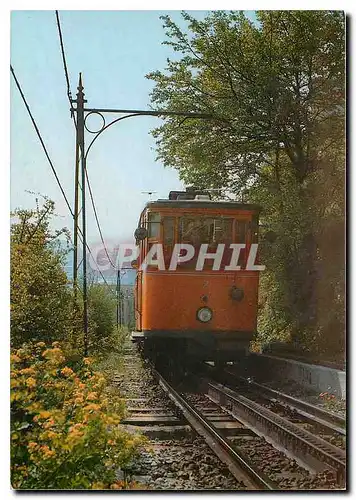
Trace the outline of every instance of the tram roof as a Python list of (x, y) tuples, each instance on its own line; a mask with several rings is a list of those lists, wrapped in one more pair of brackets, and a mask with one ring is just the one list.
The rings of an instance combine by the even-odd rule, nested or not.
[(155, 201), (151, 201), (146, 204), (145, 209), (173, 208), (185, 208), (194, 209), (207, 208), (220, 209), (242, 210), (260, 212), (261, 210), (261, 206), (254, 204), (250, 204), (226, 201), (196, 200), (176, 200), (160, 199)]

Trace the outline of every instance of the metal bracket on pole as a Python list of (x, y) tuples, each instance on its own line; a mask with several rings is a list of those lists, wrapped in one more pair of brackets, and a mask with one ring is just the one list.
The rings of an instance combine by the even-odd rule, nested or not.
[[(86, 162), (90, 149), (99, 136), (112, 125), (126, 119), (137, 116), (175, 117), (176, 116), (184, 117), (184, 119), (204, 119), (227, 122), (227, 120), (211, 114), (205, 113), (182, 111), (156, 110), (141, 110), (98, 108), (85, 108), (84, 105), (87, 101), (84, 97), (84, 90), (82, 82), (82, 76), (80, 72), (78, 87), (77, 99), (70, 101), (77, 106), (70, 108), (72, 116), (76, 115), (76, 139), (75, 162), (75, 189), (74, 212), (74, 232), (73, 279), (74, 293), (75, 301), (77, 298), (78, 274), (78, 245), (79, 223), (79, 215), (81, 212), (82, 218), (82, 227), (81, 229), (83, 241), (82, 249), (83, 253), (82, 257), (83, 281), (83, 320), (84, 342), (84, 356), (88, 354), (89, 347), (88, 336), (88, 308), (87, 285), (87, 256), (85, 195), (86, 193)], [(102, 118), (102, 123), (98, 130), (92, 130), (87, 126), (86, 121), (89, 116), (94, 114), (98, 115)], [(122, 310), (120, 297), (121, 293), (120, 270), (118, 272), (117, 292), (119, 301), (117, 312), (117, 324), (122, 323)], [(85, 130), (89, 133), (94, 135), (94, 137), (85, 151)], [(116, 114), (125, 115), (117, 118), (106, 124), (105, 113), (110, 114)], [(79, 203), (80, 173), (81, 175), (81, 188), (82, 192), (81, 205), (79, 209)]]

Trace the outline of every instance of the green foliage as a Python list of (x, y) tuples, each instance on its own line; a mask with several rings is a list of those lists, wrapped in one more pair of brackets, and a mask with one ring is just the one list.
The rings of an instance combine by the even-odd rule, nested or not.
[(105, 285), (94, 283), (88, 288), (88, 305), (89, 327), (89, 351), (98, 354), (120, 349), (122, 341), (122, 333), (121, 329), (117, 328), (116, 322), (117, 308), (117, 299), (113, 290)]
[[(66, 230), (52, 232), (49, 228), (50, 220), (54, 213), (54, 203), (45, 198), (42, 208), (37, 202), (36, 210), (16, 210), (13, 215), (16, 219), (11, 228), (11, 338), (12, 342), (11, 371), (11, 482), (15, 489), (134, 489), (138, 486), (116, 480), (116, 470), (131, 461), (137, 452), (142, 440), (123, 431), (119, 424), (124, 412), (123, 402), (118, 399), (117, 390), (113, 391), (104, 375), (95, 371), (89, 358), (83, 359), (82, 303), (79, 296), (75, 302), (63, 268), (65, 254), (57, 243), (57, 237), (67, 234)], [(117, 354), (125, 339), (126, 330), (116, 328), (116, 299), (107, 288), (100, 285), (91, 285), (88, 295), (89, 329), (89, 346), (91, 354), (96, 356), (96, 361), (109, 351)], [(109, 377), (113, 372), (106, 369)]]
[(122, 489), (122, 485), (116, 483), (115, 471), (129, 463), (137, 453), (142, 440), (125, 432), (119, 427), (120, 419), (124, 413), (124, 407), (113, 393), (108, 393), (105, 377), (92, 369), (90, 359), (86, 358), (75, 366), (69, 367), (60, 345), (56, 342), (47, 349), (45, 343), (23, 345), (21, 349), (14, 350), (11, 359), (11, 478), (12, 486), (17, 489)]
[(280, 178), (279, 191), (273, 195), (268, 184), (261, 181), (250, 190), (250, 199), (264, 206), (262, 222), (278, 234), (277, 240), (272, 244), (261, 241), (261, 258), (267, 267), (267, 271), (261, 274), (259, 327), (260, 339), (264, 342), (270, 340), (292, 340), (302, 349), (316, 353), (322, 358), (342, 359), (344, 352), (344, 260), (343, 167), (343, 153), (333, 159), (333, 175), (328, 178), (327, 163), (324, 161), (323, 182), (316, 176), (309, 176), (308, 181), (301, 186), (291, 175), (287, 176), (288, 169), (284, 168)]
[(344, 90), (345, 70), (345, 19), (342, 11), (258, 11), (258, 23), (253, 23), (241, 12), (215, 11), (200, 22), (183, 11), (182, 16), (188, 27), (186, 32), (166, 16), (162, 17), (166, 33), (166, 41), (177, 53), (175, 60), (169, 60), (164, 71), (155, 71), (146, 76), (156, 84), (151, 95), (153, 105), (158, 109), (207, 113), (212, 117), (208, 120), (176, 117), (166, 117), (163, 125), (152, 132), (157, 141), (158, 155), (165, 165), (175, 168), (184, 182), (202, 188), (219, 188), (226, 196), (259, 203), (263, 208), (261, 220), (264, 228), (275, 230), (279, 237), (274, 245), (263, 243), (261, 253), (268, 270), (261, 275), (259, 332), (261, 342), (272, 339), (292, 340), (323, 355), (342, 356), (344, 348), (344, 156), (345, 114)]
[[(167, 38), (166, 43), (181, 55), (180, 59), (169, 61), (165, 71), (155, 71), (147, 76), (156, 83), (151, 96), (154, 105), (159, 109), (182, 110), (210, 113), (215, 118), (210, 120), (166, 118), (164, 125), (154, 130), (153, 134), (158, 140), (158, 156), (167, 165), (177, 168), (183, 180), (204, 187), (223, 187), (238, 193), (260, 176), (277, 148), (283, 148), (296, 177), (301, 183), (314, 168), (324, 147), (343, 136), (344, 110), (342, 106), (344, 82), (344, 18), (342, 12), (319, 11), (262, 11), (257, 14), (259, 25), (252, 24), (242, 13), (215, 11), (201, 22), (184, 12), (181, 17), (188, 23), (189, 33), (185, 33), (167, 16), (163, 17)], [(316, 140), (316, 134), (328, 129), (333, 123), (333, 135)]]
[(39, 206), (34, 210), (16, 210), (13, 215), (17, 220), (11, 227), (11, 340), (14, 348), (29, 340), (47, 341), (62, 340), (67, 334), (71, 324), (72, 301), (66, 275), (62, 266), (65, 253), (56, 246), (56, 240), (59, 236), (67, 234), (66, 230), (51, 232), (49, 228), (49, 222), (54, 213), (54, 206), (53, 202), (45, 198), (43, 206)]
[[(124, 345), (130, 334), (130, 330), (126, 327), (120, 326), (116, 330), (115, 335), (116, 341), (115, 346), (116, 347), (109, 352), (105, 352), (105, 356), (95, 356), (95, 369), (105, 375), (107, 379), (112, 380), (118, 372), (123, 369), (123, 359), (122, 352), (124, 348)], [(115, 392), (116, 390), (115, 386), (114, 388)]]

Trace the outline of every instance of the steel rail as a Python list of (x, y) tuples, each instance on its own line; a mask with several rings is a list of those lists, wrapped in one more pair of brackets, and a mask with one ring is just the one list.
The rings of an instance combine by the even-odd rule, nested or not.
[(337, 480), (340, 485), (344, 482), (346, 475), (346, 452), (335, 446), (305, 430), (300, 428), (286, 419), (282, 417), (253, 401), (218, 383), (208, 382), (206, 383), (207, 391), (207, 395), (215, 402), (225, 407), (231, 414), (237, 418), (242, 418), (266, 437), (273, 441), (277, 445), (282, 446), (288, 451), (315, 470), (322, 470), (326, 463), (336, 471)]
[[(243, 379), (251, 388), (255, 388), (278, 401), (282, 401), (286, 403), (294, 409), (301, 410), (311, 416), (317, 417), (316, 421), (334, 430), (340, 434), (346, 435), (346, 429), (345, 431), (346, 422), (345, 418), (339, 415), (294, 397), (253, 381), (248, 381), (247, 379)], [(237, 375), (228, 370), (225, 370), (226, 373), (235, 376)], [(339, 427), (335, 427), (336, 423)], [(332, 423), (332, 426), (328, 425)]]
[[(249, 389), (256, 390), (256, 393), (261, 393), (275, 400), (279, 403), (286, 403), (287, 407), (297, 411), (300, 415), (321, 425), (339, 434), (346, 436), (346, 419), (340, 415), (302, 400), (279, 391), (241, 376), (227, 368), (222, 372), (226, 381), (226, 376), (233, 378), (233, 384), (243, 382)], [(216, 373), (215, 368), (205, 363), (204, 369), (208, 369), (208, 373)]]
[(229, 443), (213, 425), (205, 418), (187, 401), (154, 369), (151, 371), (163, 389), (168, 395), (172, 402), (180, 409), (187, 420), (197, 433), (201, 435), (215, 454), (226, 464), (230, 471), (239, 482), (243, 481), (249, 489), (278, 490), (278, 486), (252, 467), (239, 453), (231, 447)]

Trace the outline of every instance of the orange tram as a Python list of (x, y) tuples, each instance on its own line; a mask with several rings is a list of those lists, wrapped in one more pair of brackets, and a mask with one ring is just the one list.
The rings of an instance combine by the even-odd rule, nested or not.
[[(260, 208), (256, 205), (222, 201), (212, 201), (206, 192), (189, 189), (185, 192), (171, 191), (168, 199), (161, 199), (147, 203), (139, 219), (139, 226), (135, 232), (136, 243), (139, 247), (138, 257), (134, 264), (137, 269), (135, 288), (135, 310), (136, 330), (133, 334), (133, 339), (142, 338), (147, 356), (156, 359), (159, 355), (173, 354), (183, 360), (189, 359), (211, 361), (218, 363), (239, 360), (246, 354), (256, 329), (258, 293), (259, 268), (257, 264), (249, 268), (250, 250), (258, 241), (258, 220)], [(146, 260), (152, 250), (158, 259)]]

